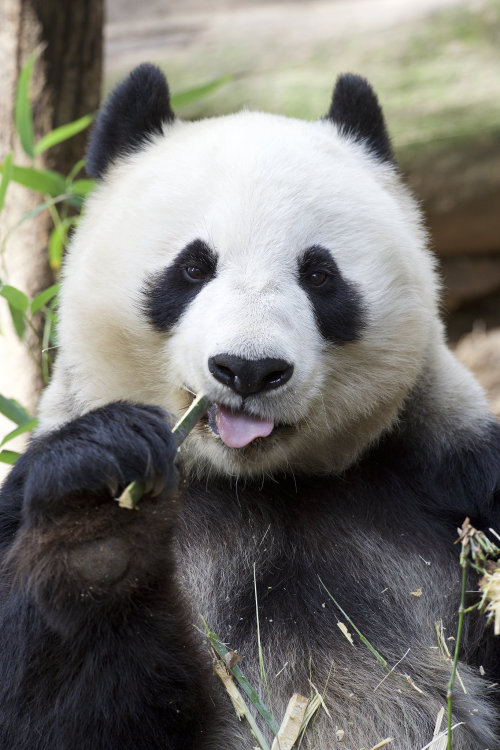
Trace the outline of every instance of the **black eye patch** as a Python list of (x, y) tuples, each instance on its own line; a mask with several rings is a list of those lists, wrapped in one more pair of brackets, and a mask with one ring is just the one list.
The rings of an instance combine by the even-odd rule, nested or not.
[(172, 328), (192, 301), (205, 285), (215, 277), (217, 265), (217, 255), (204, 241), (197, 239), (187, 245), (167, 268), (149, 278), (144, 289), (144, 304), (143, 309), (154, 328), (159, 331), (167, 331)]
[(312, 304), (316, 320), (320, 333), (327, 341), (337, 344), (356, 340), (360, 338), (362, 330), (366, 324), (361, 295), (357, 288), (350, 282), (344, 278), (329, 251), (320, 246), (313, 246), (304, 251), (299, 259), (298, 274), (298, 280), (300, 285), (306, 292)]

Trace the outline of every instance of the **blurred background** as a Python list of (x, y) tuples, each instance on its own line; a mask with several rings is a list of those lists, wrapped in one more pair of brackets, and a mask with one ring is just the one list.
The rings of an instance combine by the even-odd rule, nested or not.
[[(105, 0), (76, 0), (64, 6), (56, 0), (2, 0), (0, 7), (0, 51), (7, 64), (0, 82), (0, 162), (11, 151), (15, 163), (55, 169), (66, 175), (83, 153), (86, 131), (30, 159), (19, 145), (13, 122), (15, 93), (20, 71), (34, 49), (40, 47), (30, 86), (35, 137), (95, 110), (101, 97), (135, 65), (145, 60), (159, 64), (167, 74), (172, 94), (178, 95), (176, 111), (186, 119), (232, 112), (245, 106), (315, 120), (327, 111), (335, 77), (346, 70), (366, 75), (379, 95), (403, 175), (421, 202), (430, 234), (430, 244), (438, 256), (443, 276), (443, 308), (450, 344), (476, 373), (488, 391), (494, 409), (500, 415), (500, 0), (253, 0)], [(43, 210), (35, 219), (11, 233), (12, 226), (41, 203), (41, 195), (27, 197), (26, 187), (10, 184), (0, 220), (2, 251), (0, 279), (22, 290), (30, 300), (57, 279), (59, 267), (46, 257), (55, 218)], [(33, 411), (42, 382), (19, 353), (19, 335), (12, 332), (12, 323), (4, 309), (0, 339), (0, 394), (18, 399)], [(42, 325), (35, 316), (32, 328)]]

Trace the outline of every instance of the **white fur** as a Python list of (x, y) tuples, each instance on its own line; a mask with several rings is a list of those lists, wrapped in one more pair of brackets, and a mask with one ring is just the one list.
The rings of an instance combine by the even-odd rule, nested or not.
[[(195, 430), (184, 445), (187, 465), (200, 474), (212, 471), (240, 475), (265, 474), (286, 467), (321, 471), (342, 470), (394, 420), (433, 348), (433, 361), (446, 356), (437, 314), (434, 263), (426, 248), (418, 210), (390, 165), (379, 164), (361, 145), (341, 139), (330, 121), (304, 122), (271, 115), (245, 113), (194, 123), (176, 122), (152, 143), (113, 168), (90, 200), (66, 262), (61, 305), (60, 350), (55, 376), (41, 403), (42, 431), (90, 409), (118, 399), (157, 404), (179, 415), (190, 401), (185, 389), (202, 390), (214, 401), (238, 408), (242, 399), (211, 377), (207, 358), (223, 351), (249, 358), (280, 357), (294, 364), (294, 376), (283, 388), (246, 399), (246, 409), (296, 428), (265, 441), (265, 450), (252, 445), (242, 450), (229, 449), (207, 430)], [(360, 341), (338, 346), (326, 345), (318, 332), (311, 305), (296, 279), (298, 255), (313, 244), (329, 248), (343, 275), (360, 289), (368, 320)], [(198, 238), (207, 242), (219, 256), (216, 278), (202, 290), (169, 335), (156, 333), (140, 310), (142, 290), (149, 274), (163, 270), (188, 243)]]

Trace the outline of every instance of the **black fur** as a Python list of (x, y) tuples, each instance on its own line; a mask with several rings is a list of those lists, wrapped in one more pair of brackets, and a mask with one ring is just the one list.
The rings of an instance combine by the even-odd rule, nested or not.
[(395, 158), (385, 124), (384, 116), (376, 95), (368, 82), (359, 75), (349, 74), (342, 74), (337, 80), (327, 118), (335, 124), (341, 134), (359, 141), (366, 145), (368, 149), (382, 161), (395, 162)]
[[(190, 243), (179, 253), (171, 264), (162, 272), (150, 279), (144, 291), (145, 297), (144, 309), (152, 325), (159, 331), (167, 331), (172, 328), (192, 301), (201, 290), (216, 274), (217, 262), (217, 256), (204, 241), (197, 239)], [(189, 274), (190, 269), (198, 269), (200, 278), (192, 278)]]
[[(118, 403), (97, 410), (32, 443), (11, 474), (1, 494), (4, 586), (0, 611), (2, 639), (0, 657), (0, 747), (21, 750), (71, 750), (124, 748), (149, 750), (197, 747), (206, 691), (200, 692), (201, 680), (210, 679), (198, 653), (180, 596), (173, 591), (172, 531), (179, 509), (174, 488), (177, 480), (176, 445), (161, 409)], [(134, 479), (143, 479), (157, 496), (147, 495), (141, 511), (122, 510), (112, 498)], [(125, 567), (119, 559), (119, 575), (102, 576), (102, 565), (90, 581), (86, 554), (95, 562), (96, 540), (115, 542), (102, 548), (100, 563), (116, 574), (116, 551), (127, 558)], [(48, 702), (40, 699), (44, 693), (51, 696)]]
[(131, 153), (150, 140), (152, 136), (162, 133), (164, 124), (173, 122), (175, 116), (171, 108), (167, 81), (160, 69), (150, 64), (142, 64), (134, 69), (125, 80), (116, 86), (101, 109), (91, 134), (87, 152), (86, 170), (94, 178), (102, 178), (110, 164), (117, 158)]
[[(394, 580), (400, 554), (434, 555), (433, 564), (455, 557), (459, 580), (458, 549), (452, 544), (466, 512), (480, 528), (499, 527), (500, 427), (492, 421), (480, 438), (464, 436), (461, 447), (436, 450), (424, 432), (417, 441), (414, 434), (417, 392), (398, 425), (341, 477), (282, 477), (281, 481), (240, 485), (236, 497), (230, 479), (191, 485), (181, 511), (171, 486), (177, 474), (173, 464), (175, 445), (160, 410), (119, 403), (99, 409), (36, 441), (14, 468), (1, 494), (0, 511), (4, 585), (1, 590), (0, 619), (3, 644), (0, 655), (0, 747), (22, 750), (202, 750), (229, 746), (212, 725), (221, 718), (209, 700), (214, 688), (186, 617), (182, 594), (175, 583), (172, 544), (177, 535), (181, 558), (184, 547), (212, 551), (210, 584), (220, 622), (212, 624), (232, 647), (255, 645), (255, 607), (252, 559), (239, 560), (237, 528), (245, 535), (249, 551), (268, 535), (255, 571), (262, 642), (277, 638), (278, 643), (298, 632), (313, 658), (303, 669), (314, 676), (314, 655), (328, 645), (339, 657), (347, 645), (337, 626), (339, 614), (322, 585), (333, 594), (366, 638), (393, 664), (400, 656), (401, 644), (394, 636), (398, 615), (391, 591), (405, 584)], [(94, 549), (94, 539), (119, 539), (129, 556), (128, 567), (117, 580), (89, 582), (75, 563), (74, 550)], [(465, 647), (469, 661), (483, 665), (492, 681), (500, 675), (499, 646), (490, 636), (485, 641), (481, 620), (470, 614)], [(111, 494), (136, 477), (170, 490), (144, 497), (137, 512), (118, 508)], [(387, 569), (367, 569), (358, 544), (359, 535), (384, 549)], [(225, 567), (233, 558), (239, 565), (231, 590), (227, 588), (229, 569), (216, 566), (219, 547), (226, 549)], [(404, 668), (424, 690), (428, 677), (417, 670), (423, 654), (416, 654), (414, 663), (409, 656)], [(431, 570), (422, 561), (421, 578), (424, 590)], [(445, 621), (446, 633), (455, 633), (456, 623)], [(477, 717), (463, 714), (472, 728)], [(453, 704), (461, 717), (460, 695)], [(306, 691), (307, 684), (295, 684), (296, 689)]]
[[(317, 324), (322, 336), (331, 343), (338, 344), (356, 340), (360, 337), (365, 324), (363, 307), (361, 295), (353, 284), (343, 277), (329, 251), (317, 245), (306, 250), (300, 259), (298, 273), (299, 283), (307, 293), (313, 307)], [(312, 274), (323, 273), (325, 277), (324, 282), (318, 286), (311, 283)]]

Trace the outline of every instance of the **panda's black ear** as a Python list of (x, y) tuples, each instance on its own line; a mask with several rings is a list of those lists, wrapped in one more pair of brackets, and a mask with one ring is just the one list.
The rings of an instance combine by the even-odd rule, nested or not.
[(169, 88), (165, 77), (159, 67), (144, 63), (135, 68), (126, 79), (117, 85), (102, 106), (92, 131), (87, 149), (87, 160), (86, 169), (91, 177), (101, 178), (109, 165), (116, 157), (130, 153), (149, 140), (152, 135), (161, 134), (164, 124), (174, 121), (175, 116), (170, 106)]
[(383, 114), (376, 95), (368, 82), (363, 77), (352, 74), (342, 74), (337, 80), (327, 118), (335, 124), (341, 134), (364, 143), (369, 150), (378, 158), (383, 161), (395, 162), (395, 158), (387, 131)]

